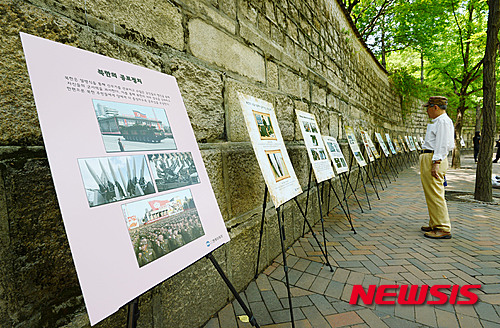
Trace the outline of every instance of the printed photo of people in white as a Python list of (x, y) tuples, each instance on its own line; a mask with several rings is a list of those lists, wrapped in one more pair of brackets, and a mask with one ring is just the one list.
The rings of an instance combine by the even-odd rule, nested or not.
[(149, 162), (156, 185), (159, 192), (169, 190), (200, 183), (199, 177), (191, 152), (176, 152), (170, 153), (152, 154), (148, 155)]
[(139, 155), (135, 156), (125, 156), (78, 159), (78, 163), (85, 188), (89, 206), (93, 207), (145, 195), (154, 193), (155, 191), (149, 171), (147, 167), (146, 160), (144, 155)]
[(134, 251), (139, 267), (143, 266), (154, 261), (171, 252), (182, 247), (199, 238), (205, 234), (203, 227), (190, 190), (185, 190), (179, 191), (136, 202), (122, 205), (122, 209), (127, 226)]
[(290, 177), (290, 175), (283, 159), (283, 158), (282, 154), (280, 150), (274, 150), (270, 151), (265, 152), (267, 156), (272, 169), (273, 174), (276, 181), (277, 182)]
[(93, 99), (94, 108), (104, 144), (106, 152), (120, 152), (133, 151), (156, 150), (170, 150), (177, 149), (169, 122), (166, 114), (165, 109), (131, 104)]

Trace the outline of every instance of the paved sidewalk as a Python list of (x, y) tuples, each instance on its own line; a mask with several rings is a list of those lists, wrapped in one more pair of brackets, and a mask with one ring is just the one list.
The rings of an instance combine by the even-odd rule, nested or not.
[[(346, 219), (339, 214), (333, 214), (325, 219), (325, 224), (328, 252), (335, 270), (333, 273), (322, 264), (319, 249), (310, 233), (296, 242), (287, 252), (287, 261), (291, 269), (289, 274), (291, 286), (296, 327), (456, 327), (471, 328), (480, 327), (491, 328), (500, 326), (500, 205), (458, 201), (448, 201), (453, 237), (449, 240), (435, 240), (424, 238), (419, 226), (428, 223), (427, 210), (418, 172), (418, 166), (414, 166), (399, 173), (399, 177), (380, 193), (381, 201), (370, 195), (372, 210), (368, 210), (366, 199), (362, 203), (365, 212), (361, 213), (354, 200), (349, 200), (357, 235), (352, 233)], [(348, 304), (353, 286), (358, 284), (367, 285), (399, 284), (434, 285), (440, 284), (451, 285), (481, 284), (482, 288), (478, 292), (480, 300), (476, 305), (380, 305), (364, 306)], [(241, 295), (250, 306), (261, 327), (270, 328), (291, 327), (289, 316), (288, 301), (280, 255)], [(244, 314), (237, 302), (231, 302), (206, 324), (205, 328), (232, 328), (251, 327), (249, 323), (244, 323), (237, 317)], [(450, 170), (447, 175), (450, 189), (474, 191), (474, 186), (470, 176), (476, 171), (468, 168), (461, 170)], [(475, 164), (465, 156), (463, 164), (466, 168)], [(314, 230), (319, 233), (321, 224), (315, 226)]]

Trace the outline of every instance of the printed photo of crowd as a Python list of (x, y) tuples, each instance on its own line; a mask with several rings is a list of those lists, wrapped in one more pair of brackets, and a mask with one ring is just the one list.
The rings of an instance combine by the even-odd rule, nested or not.
[(175, 152), (173, 153), (152, 154), (148, 156), (154, 179), (159, 192), (173, 189), (200, 183), (199, 177), (191, 152)]
[(199, 238), (205, 234), (193, 199), (189, 189), (174, 193), (157, 197), (153, 199), (140, 201), (135, 203), (123, 205), (123, 210), (126, 220), (132, 244), (139, 267), (141, 267), (158, 259), (171, 252), (182, 247)]

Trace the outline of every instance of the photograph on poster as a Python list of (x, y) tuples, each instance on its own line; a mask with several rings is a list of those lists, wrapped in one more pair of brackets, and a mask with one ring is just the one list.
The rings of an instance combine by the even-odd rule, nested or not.
[(311, 148), (311, 150), (312, 156), (315, 161), (323, 160), (327, 159), (326, 155), (323, 149), (321, 148)]
[(408, 136), (407, 138), (409, 143), (408, 144), (409, 148), (411, 151), (415, 151), (417, 150), (412, 136)]
[(92, 99), (94, 109), (101, 133), (106, 152), (146, 151), (147, 150), (172, 150), (176, 149), (176, 145), (166, 113), (164, 109), (104, 100)]
[(396, 151), (393, 144), (392, 143), (390, 136), (387, 132), (385, 135), (386, 136), (386, 140), (390, 150), (391, 150), (391, 152), (394, 156), (396, 153)]
[(329, 136), (323, 136), (324, 141), (327, 146), (327, 150), (338, 174), (348, 171), (348, 167), (341, 149), (336, 139), (336, 138)]
[(255, 111), (252, 111), (255, 118), (256, 123), (258, 127), (258, 132), (259, 130), (261, 140), (277, 140), (274, 130), (273, 126), (272, 126), (270, 114), (263, 113)]
[(375, 133), (375, 135), (380, 146), (383, 152), (386, 157), (389, 157), (390, 154), (388, 149), (380, 133)]
[(358, 162), (359, 163), (365, 163), (365, 159), (364, 158), (360, 152), (354, 152), (354, 155), (356, 159)]
[(274, 176), (276, 182), (283, 180), (290, 177), (290, 175), (287, 168), (282, 155), (281, 150), (277, 150), (265, 151), (266, 154)]
[(345, 162), (344, 158), (334, 158), (334, 161), (337, 168), (338, 169), (345, 167), (347, 167), (347, 163)]
[(399, 144), (398, 139), (394, 138), (393, 141), (396, 152), (401, 153), (402, 153), (402, 150)]
[(403, 151), (404, 149), (404, 152), (409, 152), (407, 145), (403, 139), (404, 138), (400, 136), (398, 137), (402, 148)]
[(416, 137), (412, 137), (412, 139), (417, 150), (420, 150), (418, 151), (422, 150), (421, 146), (417, 138)]
[(141, 155), (133, 156), (106, 157), (94, 158), (78, 159), (79, 166), (86, 193), (89, 206), (93, 207), (149, 194), (155, 193), (150, 174), (146, 163), (145, 156)]
[(122, 209), (129, 233), (132, 244), (139, 267), (141, 267), (158, 259), (167, 254), (205, 235), (190, 189), (179, 191), (136, 202), (122, 205)]
[(200, 183), (200, 181), (191, 152), (174, 152), (172, 153), (167, 153), (149, 154), (148, 158), (156, 186), (159, 192), (170, 190), (186, 186)]
[(310, 135), (313, 147), (314, 146), (318, 146), (318, 141), (316, 136), (314, 135)]

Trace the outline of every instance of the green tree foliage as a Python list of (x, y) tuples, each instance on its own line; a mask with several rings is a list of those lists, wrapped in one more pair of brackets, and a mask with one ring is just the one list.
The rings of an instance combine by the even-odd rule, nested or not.
[[(352, 0), (345, 2), (357, 27), (365, 41), (392, 76), (396, 91), (402, 96), (402, 107), (404, 116), (409, 97), (425, 95), (434, 92), (449, 97), (451, 111), (450, 116), (455, 120), (456, 144), (452, 165), (460, 168), (459, 141), (461, 137), (463, 124), (467, 109), (476, 107), (477, 102), (482, 100), (482, 67), (486, 37), (486, 28), (488, 8), (486, 0), (362, 0), (356, 1)], [(415, 81), (420, 77), (421, 85)], [(470, 113), (472, 119), (475, 113)]]

